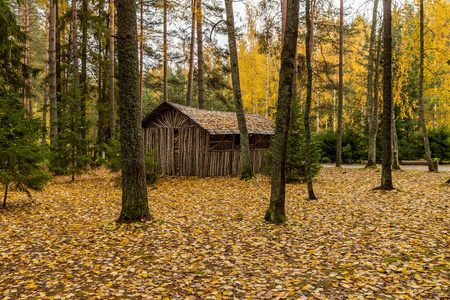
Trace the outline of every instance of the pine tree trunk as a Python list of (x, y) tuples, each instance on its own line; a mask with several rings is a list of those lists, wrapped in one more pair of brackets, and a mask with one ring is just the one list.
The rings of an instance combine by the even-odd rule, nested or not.
[[(81, 74), (80, 78), (81, 84), (81, 91), (82, 89), (80, 100), (81, 114), (83, 119), (87, 118), (86, 117), (86, 108), (88, 96), (87, 68), (87, 38), (88, 36), (87, 29), (89, 2), (86, 0), (82, 0), (82, 11), (80, 15), (81, 19), (82, 36), (81, 59)], [(87, 131), (84, 129), (82, 131), (82, 138), (86, 139), (87, 135)]]
[(193, 95), (194, 68), (195, 42), (195, 34), (196, 6), (196, 0), (191, 0), (192, 19), (191, 28), (190, 54), (189, 59), (189, 63), (188, 84), (188, 89), (186, 97), (186, 105), (191, 107)]
[(341, 167), (342, 161), (342, 145), (343, 123), (343, 0), (340, 0), (340, 29), (339, 52), (339, 77), (338, 100), (338, 121), (337, 136), (336, 159), (336, 167)]
[[(30, 44), (28, 34), (29, 36), (29, 17), (28, 0), (24, 0), (23, 5), (24, 30), (24, 32), (27, 36), (24, 47), (24, 65), (27, 67), (31, 66), (30, 65), (30, 56), (29, 52), (30, 48)], [(23, 96), (23, 104), (25, 108), (27, 111), (27, 115), (28, 117), (32, 117), (31, 105), (30, 100), (28, 96), (29, 80), (29, 75), (27, 74), (23, 74), (25, 75), (25, 79), (26, 87), (22, 90), (24, 91)]]
[(115, 140), (115, 79), (114, 81), (115, 75), (115, 66), (114, 41), (115, 43), (114, 36), (114, 27), (115, 9), (113, 0), (110, 0), (109, 4), (110, 10), (110, 22), (109, 26), (110, 32), (110, 58), (109, 63), (110, 67), (109, 74), (110, 75), (109, 82), (110, 106), (110, 138), (112, 141)]
[(163, 91), (163, 96), (164, 102), (168, 102), (168, 68), (167, 39), (167, 0), (163, 0), (163, 74), (164, 78)]
[(429, 172), (434, 172), (435, 170), (432, 161), (430, 148), (428, 136), (427, 132), (426, 123), (424, 112), (423, 87), (424, 75), (424, 9), (423, 0), (420, 0), (420, 51), (419, 74), (419, 116), (420, 126), (422, 131), (425, 151), (428, 168)]
[(375, 0), (373, 10), (371, 30), (370, 36), (369, 51), (367, 70), (367, 116), (369, 131), (368, 144), (368, 160), (365, 168), (376, 168), (376, 145), (377, 119), (377, 115), (374, 114), (373, 91), (373, 81), (374, 61), (374, 57), (376, 37), (377, 14), (378, 4), (379, 0)]
[(204, 79), (204, 71), (203, 48), (203, 42), (202, 25), (203, 21), (202, 12), (202, 4), (201, 0), (197, 0), (197, 37), (198, 59), (198, 98), (199, 108), (204, 109), (205, 107), (205, 100)]
[(142, 119), (143, 101), (143, 54), (144, 48), (143, 43), (144, 39), (143, 26), (143, 0), (141, 0), (140, 3), (140, 37), (139, 41), (140, 45), (140, 57), (139, 61), (140, 63), (139, 84), (139, 95), (140, 103), (141, 117)]
[(51, 144), (54, 145), (56, 141), (58, 133), (57, 118), (57, 90), (56, 67), (56, 3), (54, 3), (58, 0), (50, 0), (50, 9), (49, 32), (49, 91), (50, 113), (50, 134)]
[(135, 0), (117, 0), (117, 24), (119, 76), (119, 105), (121, 136), (120, 134), (122, 161), (122, 210), (118, 219), (119, 222), (128, 222), (144, 220), (152, 218), (149, 210), (145, 172), (144, 153), (141, 119), (141, 111), (138, 86), (139, 80), (138, 42), (137, 29), (137, 23), (136, 16), (137, 6)]
[(310, 4), (310, 0), (306, 0), (306, 26), (307, 30), (306, 37), (305, 46), (307, 69), (307, 93), (306, 97), (304, 118), (305, 136), (305, 160), (306, 174), (308, 194), (308, 198), (311, 200), (317, 199), (314, 193), (312, 181), (311, 164), (311, 143), (310, 120), (310, 116), (312, 96), (312, 79), (311, 50), (311, 38), (313, 33), (311, 23)]
[(77, 36), (78, 32), (78, 23), (77, 6), (77, 2), (76, 0), (72, 0), (72, 48), (73, 54), (73, 79), (75, 87), (78, 87), (79, 83), (79, 64), (78, 59), (79, 61), (78, 48), (78, 40)]
[(228, 41), (230, 53), (230, 59), (232, 78), (233, 93), (236, 112), (236, 115), (240, 133), (241, 155), (242, 162), (241, 179), (250, 179), (253, 177), (252, 170), (252, 164), (250, 154), (249, 136), (248, 134), (244, 111), (242, 99), (239, 75), (238, 56), (237, 51), (233, 10), (232, 1), (234, 0), (225, 0), (226, 16), (226, 20), (228, 35)]
[(5, 186), (5, 190), (3, 204), (3, 208), (6, 208), (6, 203), (8, 190), (9, 184), (6, 184)]
[(299, 4), (299, 0), (287, 0), (286, 28), (281, 56), (281, 63), (279, 79), (278, 99), (275, 128), (275, 134), (272, 139), (272, 165), (271, 188), (271, 195), (269, 207), (265, 215), (265, 220), (273, 223), (280, 224), (286, 222), (285, 207), (285, 172), (287, 143), (290, 119), (290, 110), (293, 90), (292, 87), (293, 81), (295, 60), (298, 32)]
[(384, 0), (383, 4), (384, 12), (383, 18), (384, 28), (384, 52), (383, 75), (383, 111), (382, 118), (383, 140), (382, 146), (383, 153), (382, 166), (381, 189), (386, 190), (393, 190), (392, 173), (392, 149), (391, 142), (392, 136), (391, 132), (392, 120), (391, 116), (392, 104), (392, 70), (391, 72), (392, 64), (392, 33), (391, 0)]
[[(46, 144), (47, 130), (47, 122), (48, 100), (48, 84), (47, 80), (44, 80), (43, 103), (42, 114), (43, 112), (42, 121), (42, 133), (41, 146), (45, 146)], [(49, 73), (49, 66), (48, 62), (49, 60), (48, 43), (49, 41), (46, 35), (45, 42), (45, 66), (44, 68), (45, 78), (48, 79)], [(48, 27), (48, 22), (46, 17), (45, 19), (45, 29), (49, 28)]]

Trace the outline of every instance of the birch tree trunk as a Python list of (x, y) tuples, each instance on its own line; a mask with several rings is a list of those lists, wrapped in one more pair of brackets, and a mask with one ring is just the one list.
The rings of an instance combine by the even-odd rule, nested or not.
[(382, 166), (381, 189), (386, 190), (393, 190), (392, 173), (392, 147), (391, 142), (392, 136), (391, 132), (392, 120), (391, 113), (392, 115), (392, 28), (391, 5), (391, 0), (383, 0), (383, 6), (384, 14), (383, 18), (384, 28), (384, 53), (383, 76), (383, 113), (382, 117), (383, 137), (383, 153)]
[(423, 0), (420, 0), (420, 51), (419, 74), (419, 121), (423, 136), (425, 152), (428, 168), (429, 172), (434, 172), (435, 170), (432, 161), (430, 148), (425, 119), (424, 112), (423, 90), (424, 72), (424, 9)]
[(395, 170), (401, 170), (399, 160), (398, 148), (398, 144), (396, 127), (395, 118), (396, 120), (395, 113), (395, 106), (393, 102), (392, 104), (391, 121), (391, 125), (392, 145), (392, 169)]
[(272, 165), (271, 188), (271, 195), (269, 207), (265, 215), (265, 220), (273, 223), (280, 224), (286, 222), (285, 207), (285, 172), (287, 143), (290, 119), (290, 109), (293, 89), (292, 89), (294, 73), (295, 58), (298, 34), (299, 0), (287, 0), (286, 28), (281, 55), (281, 63), (279, 79), (278, 99), (275, 128), (275, 134), (272, 140)]
[(138, 84), (139, 80), (138, 39), (136, 13), (137, 9), (135, 0), (116, 0), (117, 6), (118, 30), (117, 34), (118, 40), (119, 86), (119, 110), (120, 114), (122, 169), (122, 209), (118, 221), (121, 222), (129, 222), (147, 220), (152, 218), (149, 210), (145, 172), (144, 151), (142, 134), (141, 113)]
[(232, 2), (234, 0), (225, 0), (227, 30), (228, 32), (228, 41), (230, 53), (230, 58), (232, 78), (233, 93), (237, 119), (240, 133), (241, 156), (242, 162), (241, 179), (247, 180), (253, 178), (252, 165), (250, 154), (250, 150), (249, 139), (245, 117), (241, 92), (240, 84), (238, 60), (236, 41), (233, 9)]
[(373, 81), (374, 61), (374, 57), (376, 37), (377, 14), (378, 4), (379, 0), (375, 0), (373, 9), (371, 31), (370, 35), (369, 52), (367, 70), (367, 116), (369, 131), (368, 144), (368, 160), (365, 168), (376, 168), (376, 144), (377, 122), (378, 121), (377, 116), (374, 112), (373, 89)]

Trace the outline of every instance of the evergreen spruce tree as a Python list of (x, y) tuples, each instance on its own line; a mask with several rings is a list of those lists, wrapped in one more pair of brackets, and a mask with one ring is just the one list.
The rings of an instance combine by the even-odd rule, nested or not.
[(17, 93), (6, 91), (0, 87), (0, 183), (5, 187), (3, 202), (3, 207), (6, 207), (6, 202), (8, 190), (12, 187), (25, 192), (31, 197), (29, 190), (41, 191), (46, 183), (51, 178), (42, 168), (43, 157), (38, 141), (40, 137), (39, 129), (41, 122), (30, 117), (28, 119), (25, 115), (27, 111), (24, 107)]
[(9, 188), (14, 187), (30, 195), (29, 190), (41, 190), (45, 184), (50, 178), (41, 168), (42, 157), (38, 141), (40, 137), (39, 130), (41, 122), (31, 117), (26, 117), (27, 110), (22, 103), (19, 91), (27, 91), (26, 79), (35, 75), (36, 71), (23, 63), (24, 47), (26, 36), (16, 22), (16, 18), (5, 1), (0, 0), (0, 23), (3, 27), (0, 31), (0, 153), (0, 182), (4, 187), (3, 207), (5, 207)]

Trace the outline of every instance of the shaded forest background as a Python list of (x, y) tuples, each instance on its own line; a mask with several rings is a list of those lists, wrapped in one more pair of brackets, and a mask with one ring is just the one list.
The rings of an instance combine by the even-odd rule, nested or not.
[[(234, 111), (229, 60), (226, 35), (224, 4), (215, 0), (201, 3), (202, 10), (193, 10), (199, 3), (165, 0), (138, 2), (138, 8), (142, 6), (143, 16), (138, 15), (139, 40), (142, 44), (142, 112), (144, 116), (164, 100), (164, 60), (167, 66), (167, 101), (183, 104), (187, 104), (192, 18), (202, 20), (202, 47), (204, 66), (204, 105), (206, 109)], [(111, 135), (110, 108), (110, 77), (118, 74), (110, 74), (110, 24), (111, 12), (108, 1), (76, 1), (79, 25), (78, 34), (81, 88), (74, 92), (73, 81), (72, 5), (67, 1), (57, 1), (57, 24), (56, 63), (58, 115), (61, 131), (70, 126), (74, 104), (71, 99), (82, 97), (80, 116), (86, 119), (72, 126), (83, 127), (83, 138), (90, 140), (84, 147), (99, 157)], [(276, 105), (281, 46), (281, 24), (280, 3), (276, 1), (255, 1), (243, 1), (237, 33), (241, 84), (245, 112), (258, 114), (274, 119)], [(393, 92), (400, 159), (425, 159), (423, 141), (419, 126), (418, 88), (419, 66), (419, 1), (405, 1), (402, 6), (393, 6)], [(330, 1), (312, 1), (314, 44), (312, 53), (313, 79), (313, 93), (311, 117), (315, 148), (322, 163), (335, 161), (337, 115), (339, 11)], [(424, 91), (425, 117), (429, 135), (432, 156), (442, 162), (450, 160), (450, 120), (449, 116), (450, 66), (448, 62), (450, 5), (447, 1), (425, 1), (425, 34)], [(372, 3), (357, 10), (346, 7), (344, 42), (344, 112), (342, 156), (345, 162), (357, 162), (367, 158), (367, 69)], [(25, 28), (29, 35), (25, 64), (41, 70), (37, 76), (28, 78), (31, 89), (24, 97), (30, 113), (44, 120), (43, 142), (50, 143), (48, 134), (50, 125), (47, 85), (47, 57), (49, 5), (47, 1), (27, 0), (20, 4), (8, 3), (16, 14), (19, 25)], [(301, 1), (298, 48), (298, 73), (297, 98), (300, 109), (295, 111), (301, 114), (306, 93), (305, 30), (304, 2)], [(198, 96), (199, 62), (197, 58), (199, 44), (197, 31), (194, 38), (195, 45), (192, 106), (199, 106)], [(381, 12), (376, 33), (381, 34)], [(377, 159), (381, 158), (381, 147), (377, 146)], [(381, 111), (382, 90), (377, 100)], [(383, 81), (380, 75), (374, 80)]]

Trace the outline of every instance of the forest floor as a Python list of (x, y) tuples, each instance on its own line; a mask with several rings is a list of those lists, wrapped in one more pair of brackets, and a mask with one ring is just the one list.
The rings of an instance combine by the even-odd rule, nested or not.
[(324, 168), (314, 183), (318, 201), (306, 201), (305, 184), (288, 184), (287, 189), (287, 225), (277, 226), (264, 222), (263, 217), (269, 201), (270, 182), (268, 177), (260, 176), (248, 182), (228, 177), (205, 178), (165, 177), (149, 188), (149, 205), (156, 221), (141, 224), (119, 225), (114, 223), (121, 209), (121, 191), (115, 186), (113, 176), (103, 169), (83, 176), (71, 184), (69, 177), (56, 177), (42, 193), (34, 193), (34, 202), (30, 202), (23, 193), (11, 192), (6, 209), (0, 209), (0, 299), (263, 299), (450, 299), (450, 186), (443, 184), (450, 177), (450, 173), (394, 172), (395, 190), (389, 192), (373, 190), (380, 183), (380, 171), (351, 169)]

